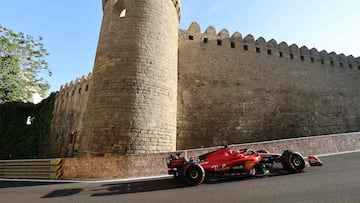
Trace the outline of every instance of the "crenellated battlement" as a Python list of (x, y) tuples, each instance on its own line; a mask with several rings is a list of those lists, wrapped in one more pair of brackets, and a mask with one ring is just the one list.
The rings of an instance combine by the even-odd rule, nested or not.
[(89, 73), (89, 74), (85, 76), (85, 75), (79, 78), (76, 78), (76, 79), (64, 84), (65, 85), (61, 85), (60, 90), (60, 92), (65, 90), (67, 89), (71, 89), (75, 87), (79, 86), (79, 84), (88, 83), (90, 80), (92, 76), (92, 73)]
[(300, 47), (296, 44), (289, 45), (285, 42), (276, 43), (278, 42), (273, 39), (267, 41), (262, 36), (255, 40), (252, 34), (248, 34), (243, 39), (241, 33), (236, 32), (230, 37), (228, 30), (224, 29), (217, 33), (215, 28), (212, 26), (207, 27), (204, 33), (200, 33), (200, 27), (198, 23), (194, 22), (189, 26), (188, 30), (182, 30), (183, 40), (190, 40), (196, 42), (202, 41), (204, 43), (211, 45), (223, 46), (239, 50), (254, 52), (261, 54), (277, 56), (286, 59), (297, 60), (314, 63), (319, 63), (322, 65), (326, 65), (343, 68), (356, 69), (360, 71), (360, 57), (355, 58), (355, 57), (351, 55), (347, 56), (333, 52), (328, 53), (326, 50), (319, 51), (315, 48), (310, 49), (304, 45)]
[(81, 78), (77, 78), (61, 86), (59, 91), (58, 94), (59, 98), (63, 98), (62, 99), (66, 98), (71, 99), (75, 94), (80, 95), (82, 95), (88, 92), (89, 88), (89, 86), (92, 75), (90, 72), (87, 76), (82, 76)]

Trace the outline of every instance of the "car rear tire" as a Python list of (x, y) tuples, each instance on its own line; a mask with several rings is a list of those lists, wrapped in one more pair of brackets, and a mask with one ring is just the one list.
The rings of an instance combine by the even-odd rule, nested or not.
[(205, 172), (202, 166), (194, 164), (192, 165), (190, 165), (186, 168), (184, 176), (185, 176), (185, 180), (188, 184), (193, 186), (201, 184), (204, 181), (205, 177)]
[(287, 171), (291, 173), (297, 173), (302, 172), (306, 165), (303, 157), (300, 153), (294, 152), (287, 150), (285, 151), (284, 151), (281, 157), (281, 161), (283, 168)]

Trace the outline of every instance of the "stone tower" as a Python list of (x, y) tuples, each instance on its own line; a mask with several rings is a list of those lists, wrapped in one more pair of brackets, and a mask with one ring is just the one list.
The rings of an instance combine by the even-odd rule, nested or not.
[(178, 30), (181, 0), (103, 0), (103, 17), (102, 24), (92, 78), (89, 88), (89, 97), (82, 122), (79, 156), (106, 156), (114, 154), (139, 154), (172, 151), (176, 149), (177, 90), (178, 52)]

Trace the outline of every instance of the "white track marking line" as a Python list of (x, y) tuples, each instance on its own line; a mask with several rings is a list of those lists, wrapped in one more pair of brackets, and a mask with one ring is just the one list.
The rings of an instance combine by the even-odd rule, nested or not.
[(321, 157), (331, 156), (344, 154), (355, 153), (360, 152), (360, 150), (354, 150), (352, 151), (345, 151), (341, 152), (331, 153), (318, 155), (316, 156)]

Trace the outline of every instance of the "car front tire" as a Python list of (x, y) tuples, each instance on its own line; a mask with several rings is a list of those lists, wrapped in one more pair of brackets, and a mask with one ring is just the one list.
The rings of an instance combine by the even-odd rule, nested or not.
[(285, 151), (284, 151), (281, 157), (281, 161), (283, 168), (287, 171), (291, 173), (297, 173), (302, 172), (306, 165), (303, 157), (300, 153), (294, 152), (287, 150)]

